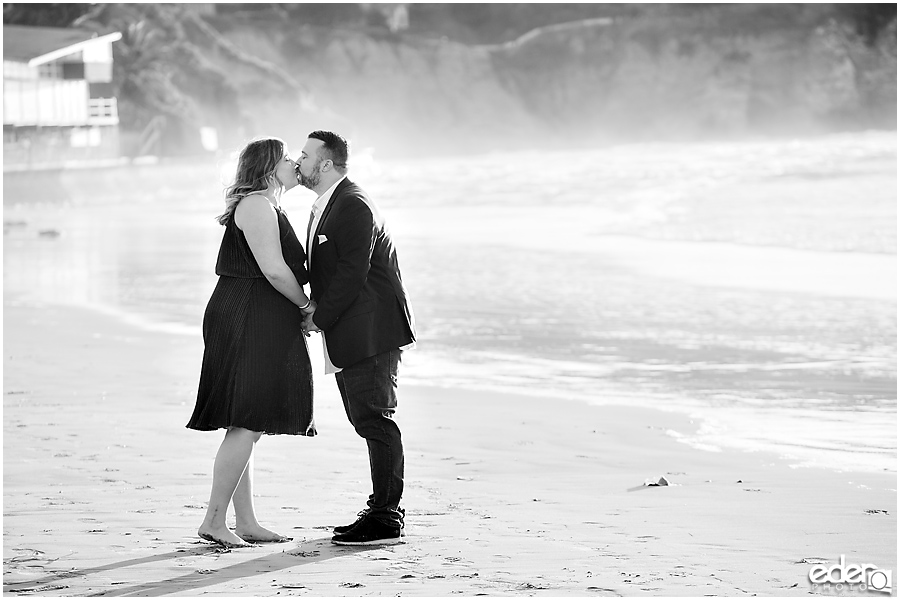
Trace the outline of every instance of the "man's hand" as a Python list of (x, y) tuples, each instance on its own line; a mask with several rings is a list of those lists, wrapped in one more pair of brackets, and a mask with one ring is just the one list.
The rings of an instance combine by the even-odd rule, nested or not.
[(313, 321), (313, 317), (315, 312), (314, 306), (312, 312), (305, 312), (303, 324), (303, 330), (307, 337), (309, 337), (311, 332), (322, 332), (316, 325)]

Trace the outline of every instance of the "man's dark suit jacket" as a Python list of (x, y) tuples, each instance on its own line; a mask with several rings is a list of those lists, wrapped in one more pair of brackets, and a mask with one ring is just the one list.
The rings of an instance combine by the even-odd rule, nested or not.
[(312, 297), (318, 305), (313, 317), (314, 324), (324, 331), (329, 357), (335, 366), (343, 368), (371, 356), (406, 346), (415, 340), (414, 316), (407, 292), (402, 282), (396, 251), (384, 220), (377, 207), (360, 187), (345, 178), (336, 188), (324, 210), (313, 238), (309, 272)]

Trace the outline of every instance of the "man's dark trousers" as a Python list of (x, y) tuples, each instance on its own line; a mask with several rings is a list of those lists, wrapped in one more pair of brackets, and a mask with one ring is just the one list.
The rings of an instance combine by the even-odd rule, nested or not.
[(342, 370), (335, 375), (347, 416), (358, 434), (366, 440), (368, 446), (373, 492), (367, 501), (371, 517), (392, 525), (401, 525), (401, 517), (398, 507), (403, 492), (404, 458), (400, 429), (392, 418), (397, 406), (396, 387), (401, 350), (396, 349), (366, 358)]

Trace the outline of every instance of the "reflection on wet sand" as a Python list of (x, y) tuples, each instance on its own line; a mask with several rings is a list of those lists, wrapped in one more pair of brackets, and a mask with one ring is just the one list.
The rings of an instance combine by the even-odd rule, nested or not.
[[(404, 360), (407, 380), (422, 384), (527, 391), (600, 403), (640, 404), (698, 414), (709, 425), (693, 443), (710, 446), (773, 447), (807, 461), (836, 463), (838, 454), (857, 467), (881, 468), (895, 457), (896, 389), (896, 140), (890, 135), (863, 134), (792, 144), (647, 145), (561, 155), (565, 177), (532, 169), (531, 154), (491, 155), (478, 162), (450, 159), (365, 164), (355, 173), (386, 210), (417, 312), (422, 344)], [(118, 185), (53, 203), (5, 197), (4, 276), (6, 298), (27, 304), (65, 302), (96, 307), (146, 327), (198, 336), (204, 305), (215, 283), (213, 268), (222, 229), (213, 222), (222, 201), (216, 187), (180, 165), (171, 172), (108, 173), (101, 179)], [(284, 206), (294, 222), (304, 223), (312, 196), (302, 189), (284, 197)], [(769, 426), (778, 414), (791, 426)], [(213, 165), (199, 169), (215, 182)], [(836, 414), (847, 427), (832, 427)]]

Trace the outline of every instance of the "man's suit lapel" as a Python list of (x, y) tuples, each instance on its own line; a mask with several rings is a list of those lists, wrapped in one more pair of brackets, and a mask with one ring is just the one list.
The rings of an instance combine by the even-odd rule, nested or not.
[(315, 234), (316, 240), (320, 232), (324, 223), (334, 206), (338, 198), (345, 188), (351, 184), (350, 180), (348, 178), (344, 178), (335, 189), (332, 195), (324, 209), (321, 217), (318, 222)]

